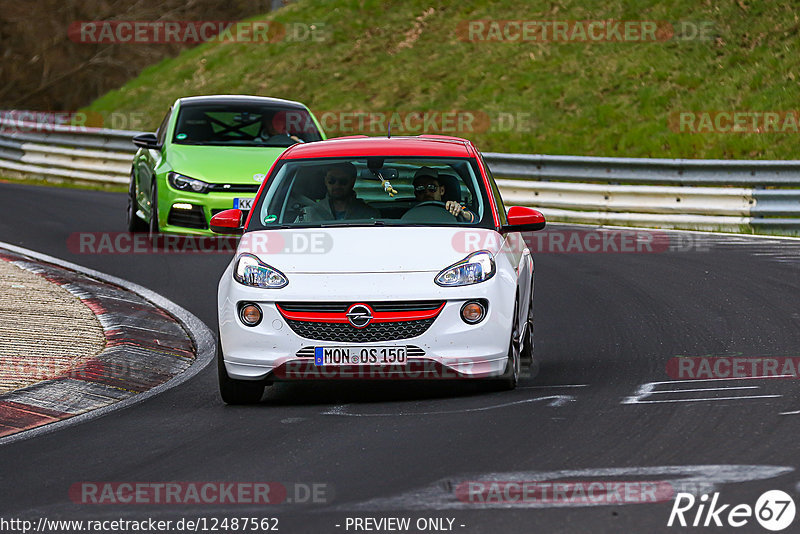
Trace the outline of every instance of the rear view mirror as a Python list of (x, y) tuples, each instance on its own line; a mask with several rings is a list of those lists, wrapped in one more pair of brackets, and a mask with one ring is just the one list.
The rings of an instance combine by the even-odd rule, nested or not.
[(158, 143), (157, 139), (156, 134), (152, 133), (143, 133), (138, 135), (134, 136), (132, 140), (135, 145), (141, 148), (149, 149), (154, 150), (160, 150), (161, 147)]
[(210, 230), (215, 233), (236, 235), (237, 234), (243, 234), (243, 212), (239, 209), (229, 209), (216, 214), (210, 220)]
[(507, 231), (520, 232), (527, 231), (537, 231), (543, 229), (546, 223), (543, 213), (531, 208), (519, 206), (512, 206), (508, 211), (507, 217), (508, 223), (502, 230)]

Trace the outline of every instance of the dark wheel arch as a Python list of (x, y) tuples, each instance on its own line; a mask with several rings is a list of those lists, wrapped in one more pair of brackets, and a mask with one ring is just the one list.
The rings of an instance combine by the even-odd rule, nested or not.
[(129, 232), (148, 232), (148, 226), (147, 222), (140, 218), (137, 214), (139, 206), (137, 196), (137, 184), (135, 171), (132, 167), (128, 193), (128, 200), (126, 218), (127, 216), (127, 227)]
[(224, 358), (220, 341), (217, 342), (217, 363), (219, 387), (220, 395), (225, 403), (235, 405), (258, 403), (263, 395), (265, 386), (263, 382), (255, 381), (247, 381), (232, 379), (227, 373), (224, 363)]

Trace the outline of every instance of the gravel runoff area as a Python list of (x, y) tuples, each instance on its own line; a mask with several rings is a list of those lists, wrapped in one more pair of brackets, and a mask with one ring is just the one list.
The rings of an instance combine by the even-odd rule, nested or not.
[(31, 385), (37, 382), (66, 374), (86, 360), (95, 357), (105, 348), (106, 342), (103, 328), (91, 309), (72, 293), (40, 276), (7, 261), (0, 260), (0, 367), (0, 394)]
[[(198, 347), (195, 342), (198, 330), (203, 337), (204, 363), (210, 361), (207, 354), (210, 337), (202, 331), (197, 320), (158, 295), (151, 295), (160, 306), (142, 296), (147, 290), (141, 287), (136, 292), (123, 286), (130, 283), (118, 279), (119, 285), (100, 273), (88, 274), (0, 247), (0, 398), (0, 444), (17, 438), (16, 434), (48, 425), (53, 429), (73, 418), (84, 420), (91, 414), (103, 413), (117, 406), (123, 406), (161, 390), (180, 376), (190, 376), (189, 369), (195, 363)], [(185, 317), (180, 321), (161, 305), (174, 308)], [(183, 324), (193, 324), (191, 334)]]

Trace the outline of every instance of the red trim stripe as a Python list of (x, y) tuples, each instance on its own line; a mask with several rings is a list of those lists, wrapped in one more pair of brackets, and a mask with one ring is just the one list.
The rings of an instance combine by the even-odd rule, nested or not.
[[(284, 309), (279, 305), (275, 304), (284, 319), (307, 322), (340, 323), (349, 323), (345, 312), (291, 312)], [(392, 312), (374, 312), (371, 323), (397, 322), (428, 319), (437, 317), (446, 303), (442, 303), (437, 309), (430, 310)]]

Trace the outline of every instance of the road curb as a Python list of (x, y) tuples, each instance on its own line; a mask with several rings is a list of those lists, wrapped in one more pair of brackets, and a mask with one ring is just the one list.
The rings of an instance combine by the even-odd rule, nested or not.
[(99, 355), (78, 365), (67, 373), (0, 396), (0, 433), (9, 434), (0, 438), (0, 445), (30, 438), (93, 419), (142, 401), (186, 381), (211, 363), (215, 354), (215, 337), (208, 327), (192, 314), (169, 300), (139, 285), (43, 254), (6, 243), (0, 242), (0, 253), (20, 267), (38, 274), (75, 295), (94, 312), (103, 327), (107, 346)]

